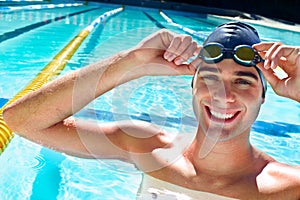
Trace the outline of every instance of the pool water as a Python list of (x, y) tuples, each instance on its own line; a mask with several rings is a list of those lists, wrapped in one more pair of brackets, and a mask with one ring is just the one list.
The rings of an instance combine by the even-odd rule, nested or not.
[[(115, 160), (93, 160), (77, 158), (58, 153), (31, 142), (16, 135), (0, 157), (0, 199), (6, 199), (96, 199), (134, 199), (141, 180), (141, 172), (135, 169), (134, 165)], [(33, 10), (23, 10), (12, 12), (0, 12), (0, 106), (18, 92), (74, 37), (100, 15), (107, 11), (120, 7), (120, 5), (96, 4), (91, 4), (82, 6)], [(178, 134), (192, 134), (197, 125), (192, 109), (191, 98), (190, 75), (180, 77), (146, 77), (125, 84), (105, 94), (87, 106), (75, 116), (100, 121), (107, 121), (129, 119), (138, 119), (152, 122)], [(104, 23), (99, 25), (85, 40), (68, 64), (62, 74), (69, 72), (133, 46), (146, 36), (158, 30), (163, 27), (178, 33), (186, 33), (173, 26), (163, 19), (157, 9), (144, 9), (126, 6), (124, 11), (110, 18)], [(251, 141), (256, 147), (269, 154), (279, 161), (294, 165), (300, 165), (300, 105), (293, 101), (277, 96), (269, 86), (266, 101), (262, 107), (260, 115), (252, 128)], [(216, 17), (170, 11), (164, 12), (177, 23), (206, 35), (212, 31), (215, 26), (226, 21), (226, 19)], [(279, 41), (291, 45), (300, 45), (300, 33), (255, 25), (264, 41)], [(200, 38), (194, 37), (200, 43), (204, 41)]]

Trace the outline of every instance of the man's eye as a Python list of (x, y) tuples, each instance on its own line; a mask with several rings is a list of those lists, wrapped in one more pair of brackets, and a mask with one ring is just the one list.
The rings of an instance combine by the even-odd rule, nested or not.
[(218, 81), (219, 79), (217, 76), (213, 75), (204, 75), (206, 76), (202, 76), (202, 80), (203, 79), (206, 81)]
[(251, 81), (243, 79), (238, 79), (234, 82), (237, 84), (246, 85), (250, 85), (253, 83)]

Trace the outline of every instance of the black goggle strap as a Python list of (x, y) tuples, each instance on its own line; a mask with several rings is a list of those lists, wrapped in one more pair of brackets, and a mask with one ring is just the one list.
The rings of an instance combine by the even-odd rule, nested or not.
[(255, 50), (255, 57), (254, 58), (255, 64), (266, 61), (257, 53), (259, 52)]
[(261, 70), (256, 66), (253, 67), (257, 70), (257, 71), (259, 75), (262, 85), (263, 89), (262, 97), (265, 98), (265, 96), (267, 89), (267, 82)]

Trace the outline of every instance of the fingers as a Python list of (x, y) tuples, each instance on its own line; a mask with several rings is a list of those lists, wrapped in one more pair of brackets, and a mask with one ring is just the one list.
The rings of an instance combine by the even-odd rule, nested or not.
[(160, 30), (144, 38), (137, 46), (137, 48), (148, 48), (160, 50), (166, 50), (169, 46), (172, 40), (176, 35), (176, 34), (166, 29), (160, 29)]
[[(269, 68), (274, 69), (278, 66), (279, 60), (281, 57), (278, 53), (278, 48), (283, 44), (279, 43), (274, 43), (269, 49), (265, 55), (265, 61), (264, 66), (267, 70)], [(275, 53), (276, 51), (277, 53), (277, 54)]]
[(191, 57), (194, 56), (194, 53), (197, 49), (197, 43), (194, 41), (192, 41), (190, 45), (184, 50), (183, 51), (179, 56), (179, 57), (176, 58), (174, 62), (175, 62), (175, 64), (179, 65), (186, 61)]
[(266, 70), (268, 68), (274, 69), (278, 66), (281, 65), (282, 68), (282, 63), (284, 63), (290, 55), (292, 49), (284, 46), (280, 43), (274, 43), (270, 49), (268, 51), (265, 56), (266, 60), (264, 68), (265, 66)]
[(261, 43), (253, 45), (254, 48), (259, 51), (261, 56), (264, 57), (265, 61), (264, 64), (264, 68), (267, 69), (271, 68), (271, 64), (272, 66), (276, 63), (278, 63), (278, 55), (274, 55), (274, 53), (276, 50), (281, 44), (282, 43), (267, 42), (265, 43)]
[[(165, 59), (169, 61), (170, 62), (174, 60), (180, 53), (183, 53), (178, 51), (182, 49), (183, 49), (183, 44), (182, 46), (183, 38), (181, 36), (177, 36), (175, 37), (174, 37), (164, 55)], [(184, 39), (187, 40), (184, 42), (187, 42), (188, 39)], [(179, 50), (179, 46), (181, 45), (181, 47)]]
[(296, 67), (296, 66), (300, 67), (300, 49), (299, 47), (287, 46), (282, 44), (282, 43), (277, 42), (275, 43), (262, 43), (254, 45), (252, 46), (259, 51), (261, 56), (265, 57), (264, 68), (267, 69), (274, 69), (278, 66), (279, 66), (285, 70), (289, 71), (292, 70), (291, 67)]
[(178, 35), (174, 37), (169, 46), (164, 54), (164, 58), (170, 62), (173, 61), (176, 65), (180, 65), (184, 62), (186, 61), (193, 56), (196, 55), (199, 50), (199, 48), (196, 42), (192, 40), (192, 38), (191, 36), (183, 35)]
[(272, 87), (276, 85), (280, 80), (279, 76), (278, 78), (277, 76), (273, 70), (269, 70), (265, 68), (263, 63), (259, 63), (258, 65), (257, 63), (257, 67), (263, 72), (265, 79), (266, 77), (267, 82), (269, 82)]

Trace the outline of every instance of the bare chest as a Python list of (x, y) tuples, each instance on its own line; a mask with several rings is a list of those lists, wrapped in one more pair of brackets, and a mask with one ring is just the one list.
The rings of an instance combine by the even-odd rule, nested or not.
[(204, 175), (193, 176), (187, 172), (186, 173), (178, 172), (174, 171), (174, 169), (168, 170), (168, 169), (162, 173), (154, 174), (155, 177), (164, 181), (190, 190), (209, 193), (231, 198), (236, 199), (271, 200), (299, 200), (299, 191), (295, 188), (291, 188), (288, 180), (284, 179), (277, 179), (267, 174), (261, 174), (257, 176), (245, 176), (238, 178), (228, 178), (216, 177)]

